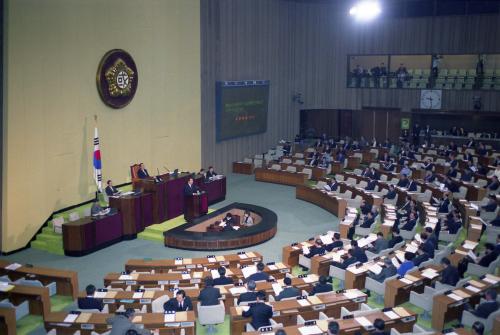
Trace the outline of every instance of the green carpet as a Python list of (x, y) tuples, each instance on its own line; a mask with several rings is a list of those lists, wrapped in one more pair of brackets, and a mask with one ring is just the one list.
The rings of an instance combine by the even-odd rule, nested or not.
[[(215, 326), (216, 330), (215, 333), (211, 333), (214, 334), (229, 335), (230, 333), (230, 319), (229, 315), (226, 315), (225, 318), (224, 323)], [(207, 332), (207, 328), (206, 326), (202, 326), (197, 319), (196, 324), (196, 335), (203, 335), (208, 334)]]

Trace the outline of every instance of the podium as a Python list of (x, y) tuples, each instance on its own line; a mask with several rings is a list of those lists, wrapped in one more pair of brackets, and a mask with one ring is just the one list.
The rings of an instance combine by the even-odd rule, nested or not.
[(201, 216), (207, 214), (208, 210), (208, 197), (206, 192), (201, 192), (200, 194), (185, 196), (184, 200), (185, 204), (185, 210), (184, 217), (188, 222), (196, 218)]

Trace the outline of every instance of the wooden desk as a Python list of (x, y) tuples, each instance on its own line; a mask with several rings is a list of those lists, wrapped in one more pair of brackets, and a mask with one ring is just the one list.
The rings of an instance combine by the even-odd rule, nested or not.
[(207, 257), (195, 258), (185, 258), (177, 260), (173, 259), (147, 260), (149, 259), (131, 259), (126, 262), (125, 269), (128, 272), (136, 271), (138, 272), (151, 271), (153, 270), (158, 273), (168, 272), (168, 270), (176, 270), (193, 269), (200, 266), (212, 269), (218, 268), (219, 266), (234, 267), (238, 264), (243, 265), (247, 265), (263, 261), (263, 258), (261, 254), (257, 252), (248, 252), (243, 255), (232, 254), (216, 256), (216, 262), (210, 262)]
[[(310, 304), (304, 307), (296, 300), (277, 301), (268, 304), (273, 305), (274, 313), (273, 319), (278, 323), (282, 323), (286, 326), (297, 324), (297, 315), (301, 315), (306, 320), (318, 318), (320, 311), (330, 317), (339, 318), (341, 306), (351, 310), (358, 310), (360, 303), (365, 302), (367, 298), (366, 294), (359, 292), (359, 297), (354, 299), (349, 299), (342, 293), (333, 293), (333, 292), (306, 298)], [(251, 321), (250, 318), (244, 318), (241, 314), (241, 308), (231, 307), (230, 311), (231, 335), (244, 333), (245, 324)]]
[(334, 161), (332, 162), (331, 163), (331, 173), (335, 174), (343, 172), (344, 164), (338, 161)]
[(304, 168), (305, 169), (310, 169), (312, 173), (311, 174), (311, 179), (317, 181), (318, 181), (326, 177), (326, 168), (312, 166), (306, 165), (289, 164), (285, 163), (280, 163), (281, 168), (282, 170), (286, 170), (288, 166), (292, 166), (295, 167), (297, 172), (302, 172)]
[[(69, 312), (54, 312), (44, 318), (44, 325), (46, 330), (56, 329), (56, 334), (73, 334), (79, 329), (82, 335), (90, 335), (92, 331), (101, 334), (108, 331), (107, 319), (114, 316), (114, 314), (96, 313), (82, 313), (75, 322), (69, 323), (64, 321)], [(176, 313), (176, 323), (171, 323), (165, 324), (164, 319), (164, 313), (153, 313), (143, 314), (137, 313), (134, 318), (133, 322), (137, 324), (142, 324), (146, 328), (152, 330), (159, 329), (161, 334), (165, 334), (180, 335), (181, 329), (185, 330), (186, 335), (196, 335), (196, 330), (195, 313), (192, 311)]]
[(123, 236), (126, 238), (133, 238), (146, 227), (153, 223), (152, 210), (152, 193), (144, 193), (139, 195), (131, 195), (115, 197), (109, 197), (109, 206), (118, 210), (122, 214), (123, 222)]
[(6, 260), (0, 260), (0, 275), (8, 275), (12, 281), (25, 277), (29, 274), (44, 284), (47, 285), (52, 282), (56, 282), (57, 295), (72, 296), (73, 300), (77, 298), (79, 290), (77, 272), (68, 270), (63, 270), (41, 267), (34, 267), (22, 266), (14, 270), (9, 270), (5, 268), (13, 263)]
[(293, 186), (304, 185), (307, 180), (307, 175), (302, 173), (295, 173), (284, 171), (278, 171), (270, 169), (260, 168), (255, 168), (255, 180), (257, 181), (268, 182), (287, 185)]
[(11, 284), (14, 286), (10, 291), (4, 292), (0, 292), (0, 300), (7, 299), (13, 303), (16, 306), (27, 300), (29, 304), (29, 313), (33, 315), (38, 315), (47, 316), (51, 309), (49, 294), (49, 289), (46, 287), (39, 287), (19, 285)]
[(358, 157), (349, 156), (348, 158), (347, 156), (347, 168), (353, 170), (359, 167), (361, 162), (361, 159)]
[(0, 308), (0, 334), (11, 335), (16, 335), (16, 322), (15, 309), (13, 308)]
[(254, 166), (252, 163), (238, 162), (233, 162), (232, 168), (232, 172), (234, 173), (245, 174), (249, 175), (253, 174)]
[[(377, 319), (381, 319), (385, 321), (386, 327), (386, 332), (393, 328), (402, 333), (412, 332), (414, 323), (415, 324), (418, 316), (409, 310), (403, 309), (408, 314), (403, 314), (406, 316), (400, 316), (396, 319), (391, 319), (381, 311), (377, 311), (366, 315), (364, 317), (373, 323)], [(368, 331), (354, 318), (352, 319), (339, 319), (335, 320), (339, 325), (341, 335), (348, 334), (352, 334), (357, 331), (359, 331), (363, 334), (371, 334), (373, 331)], [(302, 335), (300, 328), (304, 327), (304, 325), (290, 325), (292, 326), (283, 327), (287, 335)], [(328, 323), (334, 319), (330, 319), (328, 320), (317, 320), (316, 325), (320, 331), (318, 332), (314, 332), (314, 334), (322, 334), (327, 333)], [(260, 332), (245, 332), (244, 335), (260, 335)]]
[[(407, 273), (413, 277), (418, 278), (418, 281), (414, 282), (411, 284), (407, 284), (398, 279), (394, 279), (387, 281), (385, 286), (384, 303), (384, 307), (394, 307), (402, 304), (409, 301), (410, 296), (410, 292), (413, 291), (420, 293), (424, 291), (425, 286), (429, 286), (440, 278), (438, 276), (432, 279), (427, 278), (421, 275), (423, 271), (417, 270)], [(439, 273), (444, 269), (441, 265), (431, 265), (426, 268), (431, 268), (435, 270)]]
[(487, 196), (487, 189), (480, 187), (477, 186), (471, 183), (467, 183), (462, 181), (460, 182), (461, 186), (465, 186), (467, 188), (466, 199), (466, 200), (471, 201), (480, 201), (485, 197)]
[(455, 319), (459, 319), (464, 309), (465, 302), (474, 305), (478, 303), (480, 299), (480, 294), (489, 288), (494, 286), (498, 286), (498, 281), (495, 285), (483, 280), (475, 280), (483, 287), (477, 287), (481, 290), (476, 293), (466, 289), (467, 288), (458, 288), (453, 290), (453, 292), (458, 292), (461, 294), (469, 295), (469, 297), (458, 301), (443, 294), (434, 296), (432, 314), (432, 327), (436, 330), (442, 330), (445, 324), (450, 321)]
[(326, 210), (336, 216), (341, 220), (344, 218), (347, 205), (347, 200), (334, 196), (329, 195), (327, 192), (309, 187), (304, 185), (300, 185), (296, 187), (296, 198), (302, 200), (312, 203)]
[(479, 241), (481, 237), (482, 233), (482, 229), (484, 222), (480, 217), (473, 216), (469, 216), (469, 221), (467, 233), (467, 240), (474, 241)]

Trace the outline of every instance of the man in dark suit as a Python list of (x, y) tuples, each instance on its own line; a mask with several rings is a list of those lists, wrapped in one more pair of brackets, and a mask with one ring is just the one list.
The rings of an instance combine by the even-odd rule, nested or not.
[(346, 269), (349, 266), (357, 262), (357, 261), (356, 257), (353, 256), (354, 252), (352, 248), (347, 251), (346, 258), (342, 261), (344, 262), (340, 263), (335, 261), (332, 262), (332, 265), (338, 267), (342, 269)]
[(373, 247), (368, 250), (370, 251), (377, 254), (384, 250), (388, 248), (388, 242), (384, 237), (383, 233), (382, 232), (378, 232), (377, 234), (377, 238), (373, 243)]
[(393, 172), (395, 168), (395, 165), (393, 159), (392, 159), (387, 163), (383, 164), (383, 168), (384, 170), (389, 172)]
[(115, 316), (106, 319), (106, 323), (110, 326), (111, 330), (110, 335), (118, 335), (127, 334), (128, 331), (135, 331), (135, 334), (142, 335), (150, 335), (151, 331), (148, 329), (143, 329), (139, 328), (139, 325), (132, 323), (135, 315), (135, 312), (133, 308), (129, 308), (123, 313), (116, 313)]
[(271, 326), (270, 320), (273, 315), (272, 307), (266, 304), (265, 303), (265, 299), (266, 295), (264, 291), (257, 292), (256, 303), (250, 305), (250, 307), (247, 311), (243, 311), (242, 316), (245, 317), (252, 317), (251, 326), (257, 331), (260, 327)]
[(491, 288), (486, 291), (485, 296), (485, 302), (481, 303), (477, 306), (475, 310), (474, 309), (470, 309), (471, 313), (478, 317), (486, 319), (492, 313), (498, 310), (499, 306), (498, 302), (496, 301), (497, 295), (497, 291), (493, 288)]
[(246, 284), (247, 292), (240, 294), (237, 301), (238, 305), (243, 302), (249, 302), (256, 301), (257, 293), (255, 292), (256, 286), (256, 285), (255, 281), (251, 280), (249, 280)]
[(450, 261), (448, 258), (444, 257), (441, 261), (441, 266), (442, 264), (444, 268), (441, 274), (441, 283), (453, 286), (455, 286), (459, 280), (459, 275), (458, 271), (456, 267), (452, 266)]
[(451, 167), (446, 174), (446, 176), (451, 178), (455, 178), (457, 177), (457, 173), (458, 173), (456, 169), (452, 167)]
[(420, 266), (420, 264), (430, 259), (429, 255), (424, 249), (424, 244), (420, 244), (418, 247), (416, 254), (416, 257), (412, 260), (415, 266)]
[(365, 215), (369, 213), (371, 211), (372, 207), (372, 205), (368, 204), (364, 199), (362, 200), (361, 201), (360, 208), (361, 214)]
[(438, 213), (448, 213), (449, 211), (450, 200), (449, 199), (449, 195), (450, 194), (446, 193), (443, 198), (438, 205)]
[(490, 243), (486, 243), (485, 246), (485, 252), (483, 256), (478, 259), (477, 259), (476, 263), (481, 266), (486, 267), (488, 267), (491, 263), (497, 259), (499, 253), (498, 252), (496, 246)]
[(389, 332), (387, 332), (383, 329), (385, 329), (385, 321), (384, 321), (381, 319), (378, 318), (374, 320), (373, 325), (375, 329), (374, 330), (371, 334), (374, 335), (389, 335)]
[(432, 183), (434, 182), (436, 178), (435, 175), (431, 172), (433, 171), (426, 171), (426, 176), (425, 174), (424, 181), (427, 183)]
[(397, 244), (403, 241), (403, 239), (400, 235), (400, 231), (398, 228), (394, 228), (392, 233), (393, 237), (388, 243), (388, 248), (392, 248)]
[(379, 274), (371, 273), (373, 272), (368, 272), (368, 276), (373, 279), (379, 282), (383, 282), (386, 278), (388, 278), (397, 274), (397, 270), (395, 266), (393, 264), (390, 258), (388, 258), (388, 257), (384, 259), (384, 267), (383, 265), (382, 270)]
[(285, 298), (295, 297), (300, 296), (301, 293), (300, 290), (290, 285), (292, 284), (291, 278), (287, 277), (285, 277), (283, 281), (283, 282), (285, 286), (281, 292), (276, 296), (276, 301), (279, 301)]
[(305, 256), (309, 258), (311, 258), (317, 255), (320, 255), (325, 253), (326, 251), (321, 240), (316, 238), (315, 243), (309, 250), (309, 253), (306, 255)]
[(217, 176), (217, 173), (215, 172), (213, 167), (211, 166), (210, 165), (206, 174), (206, 178), (209, 179)]
[(437, 250), (438, 248), (438, 239), (435, 233), (431, 227), (425, 227), (424, 230), (428, 237), (428, 243), (431, 243), (433, 246), (434, 244), (434, 249)]
[(116, 188), (113, 185), (112, 181), (110, 180), (107, 181), (107, 186), (105, 189), (106, 194), (108, 197), (112, 196), (116, 196), (120, 194), (120, 191)]
[(139, 179), (145, 179), (150, 177), (148, 172), (145, 168), (143, 163), (141, 163), (137, 172), (137, 175)]
[(412, 231), (416, 224), (416, 217), (414, 212), (411, 212), (408, 220), (405, 225), (402, 225), (404, 226), (400, 228), (403, 230), (410, 231)]
[(406, 175), (402, 175), (400, 179), (397, 184), (398, 187), (405, 188), (407, 187), (409, 183), (408, 179)]
[(341, 239), (340, 233), (335, 232), (333, 236), (333, 242), (325, 246), (326, 251), (330, 252), (331, 251), (334, 249), (343, 247), (343, 243)]
[(363, 222), (360, 226), (360, 227), (365, 228), (370, 228), (371, 226), (375, 221), (375, 218), (374, 220), (372, 212), (368, 212), (363, 221)]
[(176, 292), (176, 296), (168, 300), (164, 305), (164, 311), (173, 311), (177, 312), (186, 311), (192, 311), (193, 307), (191, 299), (187, 297), (184, 290), (179, 290)]
[(265, 265), (261, 262), (259, 262), (256, 267), (257, 268), (257, 272), (251, 275), (246, 279), (249, 281), (251, 280), (256, 281), (265, 281), (269, 279), (270, 277), (268, 273), (263, 272), (265, 268)]
[(370, 191), (374, 191), (377, 185), (377, 180), (373, 179), (370, 179), (365, 188), (365, 190)]
[(214, 286), (221, 285), (229, 285), (234, 283), (232, 279), (228, 277), (226, 277), (226, 271), (225, 267), (221, 266), (218, 268), (219, 278), (214, 279), (213, 284), (214, 282)]
[(396, 191), (394, 187), (395, 186), (391, 184), (389, 185), (389, 189), (387, 193), (386, 195), (385, 193), (384, 199), (388, 199), (390, 200), (395, 199), (397, 195)]
[(367, 262), (368, 260), (364, 250), (358, 246), (358, 242), (356, 240), (352, 240), (351, 243), (351, 245), (353, 252), (354, 257), (360, 262), (363, 263)]
[(202, 302), (201, 303), (201, 306), (209, 306), (218, 305), (219, 303), (219, 298), (221, 298), (221, 296), (219, 288), (217, 288), (213, 287), (213, 279), (210, 277), (206, 277), (204, 280), (205, 288), (202, 289), (198, 297), (198, 301)]
[(420, 234), (420, 235), (422, 242), (421, 244), (423, 249), (422, 250), (429, 255), (430, 258), (434, 258), (434, 252), (436, 248), (435, 244), (429, 239), (429, 235), (425, 232), (424, 232)]
[(96, 292), (96, 287), (93, 285), (88, 285), (86, 288), (86, 297), (84, 298), (78, 298), (78, 308), (81, 309), (96, 309), (100, 311), (102, 311), (103, 307), (103, 300), (94, 298), (95, 290)]
[(309, 294), (310, 295), (314, 295), (318, 293), (330, 292), (333, 290), (333, 286), (331, 284), (327, 283), (327, 277), (323, 275), (322, 274), (319, 278), (319, 282), (314, 286)]
[(432, 171), (434, 167), (434, 166), (431, 160), (430, 159), (426, 159), (428, 160), (423, 164), (422, 168), (423, 168), (427, 171)]
[(486, 212), (493, 212), (496, 210), (497, 206), (496, 198), (493, 194), (489, 196), (489, 199), (487, 204), (481, 207), (481, 211), (482, 210)]
[(417, 190), (417, 185), (410, 177), (408, 180), (408, 183), (407, 187), (406, 187), (409, 192), (416, 192)]
[(185, 196), (196, 195), (199, 190), (197, 186), (195, 184), (194, 186), (194, 181), (193, 177), (189, 177), (188, 182), (185, 186), (184, 189), (184, 194)]

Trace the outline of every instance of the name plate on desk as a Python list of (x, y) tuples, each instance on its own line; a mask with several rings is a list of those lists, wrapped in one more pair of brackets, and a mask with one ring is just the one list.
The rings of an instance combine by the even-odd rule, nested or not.
[(194, 322), (181, 322), (180, 326), (183, 327), (194, 327)]
[(167, 281), (158, 281), (158, 285), (168, 285), (169, 283), (168, 279)]
[(280, 273), (289, 273), (290, 270), (287, 268), (283, 269), (282, 270), (281, 268)]
[(140, 304), (151, 304), (151, 299), (140, 299)]
[(262, 260), (258, 257), (254, 257), (253, 259), (252, 257), (252, 262), (258, 262)]
[(137, 283), (137, 281), (125, 281), (125, 284), (128, 285), (136, 285)]
[(191, 279), (190, 282), (192, 284), (197, 284), (201, 283), (201, 279)]
[(95, 326), (94, 324), (82, 324), (81, 327), (81, 329), (86, 330), (92, 330), (96, 327)]
[(231, 264), (227, 261), (221, 261), (219, 264), (223, 266), (228, 266)]
[(186, 269), (192, 269), (196, 268), (196, 265), (192, 264), (188, 265), (186, 265)]
[(281, 312), (279, 311), (273, 311), (273, 317), (277, 317), (281, 315)]
[(414, 316), (408, 316), (401, 319), (401, 321), (405, 323), (407, 323), (412, 322), (416, 320), (416, 317)]
[(313, 310), (317, 311), (318, 310), (323, 310), (327, 307), (326, 306), (325, 304), (318, 304), (320, 305), (316, 305), (312, 306)]
[(103, 303), (106, 304), (110, 304), (115, 303), (115, 299), (103, 299)]

